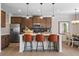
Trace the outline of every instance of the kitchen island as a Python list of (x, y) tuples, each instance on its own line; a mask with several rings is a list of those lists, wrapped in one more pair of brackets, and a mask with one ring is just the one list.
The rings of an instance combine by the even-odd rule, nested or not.
[[(19, 52), (23, 52), (24, 50), (24, 46), (25, 42), (23, 40), (23, 35), (25, 34), (20, 34), (19, 36), (20, 38), (20, 42), (19, 46), (20, 44), (19, 48)], [(61, 35), (59, 35), (58, 47), (58, 51), (61, 52), (62, 52), (62, 42)], [(38, 33), (33, 33), (31, 34), (33, 37), (33, 43), (32, 41), (33, 46), (33, 50), (36, 50), (36, 44), (35, 37), (37, 34)], [(44, 45), (44, 49), (47, 50), (48, 44), (48, 39), (45, 39)], [(48, 36), (52, 33), (42, 33), (46, 38)], [(27, 49), (29, 50), (30, 48)], [(29, 44), (27, 45), (29, 46)]]

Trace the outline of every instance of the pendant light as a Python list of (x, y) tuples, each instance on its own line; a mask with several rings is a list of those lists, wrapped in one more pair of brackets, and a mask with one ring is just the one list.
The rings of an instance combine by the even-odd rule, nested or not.
[(71, 22), (74, 24), (79, 23), (79, 20), (77, 20), (77, 14), (76, 13), (77, 9), (75, 7), (75, 11), (74, 20)]
[(39, 18), (43, 19), (42, 11), (42, 7), (43, 3), (40, 3), (41, 7), (41, 17)]
[(29, 3), (25, 3), (27, 4), (27, 17), (25, 18), (29, 19), (28, 12), (28, 7)]
[(56, 3), (52, 3), (53, 13), (52, 17), (54, 18), (55, 17), (54, 12), (54, 4)]

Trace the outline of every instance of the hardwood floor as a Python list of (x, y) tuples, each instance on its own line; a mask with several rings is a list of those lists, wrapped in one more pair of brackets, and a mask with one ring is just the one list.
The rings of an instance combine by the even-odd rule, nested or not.
[(53, 51), (49, 52), (50, 51), (43, 51), (45, 52), (41, 51), (36, 51), (38, 52), (34, 51), (30, 52), (32, 51), (28, 51), (21, 53), (17, 52), (19, 51), (18, 47), (19, 49), (19, 44), (11, 43), (8, 48), (6, 48), (3, 50), (2, 51), (0, 54), (0, 56), (79, 56), (79, 48), (75, 48), (74, 46), (74, 48), (66, 45), (67, 44), (63, 44), (63, 52), (61, 53)]

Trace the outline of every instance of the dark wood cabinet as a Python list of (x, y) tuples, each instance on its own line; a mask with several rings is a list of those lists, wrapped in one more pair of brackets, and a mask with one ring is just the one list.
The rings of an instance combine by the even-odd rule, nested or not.
[(51, 17), (45, 17), (42, 19), (41, 20), (40, 16), (35, 16), (31, 17), (28, 19), (27, 19), (24, 17), (13, 17), (15, 16), (11, 17), (11, 23), (14, 24), (20, 24), (21, 26), (21, 33), (23, 33), (23, 29), (24, 29), (26, 25), (29, 29), (33, 29), (33, 25), (36, 24), (40, 24), (41, 27), (46, 29), (49, 28), (47, 29), (51, 28)]
[(9, 43), (10, 43), (9, 38), (10, 40), (9, 35), (2, 35), (1, 38), (1, 49), (3, 49), (7, 47), (8, 47)]
[(32, 22), (35, 23), (40, 23), (41, 20), (39, 16), (33, 16), (32, 18)]
[(3, 35), (1, 38), (1, 49), (5, 48), (5, 37)]
[(6, 25), (6, 14), (2, 9), (1, 11), (1, 27), (5, 27)]
[(26, 26), (31, 29), (32, 27), (32, 19), (30, 18), (28, 19), (26, 19), (22, 20), (22, 25), (25, 26)]
[(33, 24), (36, 23), (41, 23), (39, 24), (45, 28), (50, 28), (51, 26), (51, 17), (45, 17), (42, 19), (41, 20), (40, 16), (35, 16), (32, 18)]
[(14, 24), (21, 24), (22, 27), (25, 27), (26, 26), (31, 29), (33, 24), (36, 23), (40, 23), (41, 25), (42, 26), (46, 28), (50, 28), (51, 26), (51, 17), (45, 17), (42, 19), (41, 20), (40, 16), (34, 16), (32, 17), (31, 17), (28, 19), (21, 17), (11, 17), (11, 23)]
[(45, 25), (46, 28), (51, 28), (51, 19), (52, 21), (51, 17), (44, 17), (44, 20), (43, 18)]
[(22, 17), (11, 17), (11, 23), (14, 24), (21, 24)]

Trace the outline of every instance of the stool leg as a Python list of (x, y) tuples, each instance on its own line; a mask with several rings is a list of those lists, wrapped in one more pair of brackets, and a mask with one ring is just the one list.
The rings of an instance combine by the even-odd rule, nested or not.
[(30, 42), (31, 46), (31, 52), (32, 50), (32, 42)]
[(37, 41), (36, 52), (38, 47), (38, 42)]
[(42, 42), (43, 52), (44, 50), (44, 42)]
[(54, 50), (57, 51), (57, 43), (55, 41), (54, 46)]
[(54, 41), (54, 52), (56, 49), (56, 45)]
[(49, 49), (49, 41), (48, 43), (48, 51)]
[(58, 51), (58, 43), (56, 43), (56, 51)]
[(55, 45), (55, 52), (56, 50), (56, 43), (54, 43)]
[(52, 45), (51, 47), (52, 43), (51, 41), (50, 44), (50, 51), (52, 51)]
[[(27, 44), (24, 44), (24, 52), (26, 47), (25, 45)], [(26, 42), (25, 41), (25, 43), (26, 43)]]
[(24, 51), (25, 51), (27, 44), (27, 42), (25, 42), (24, 47)]
[(50, 52), (50, 41), (48, 44), (48, 49)]

